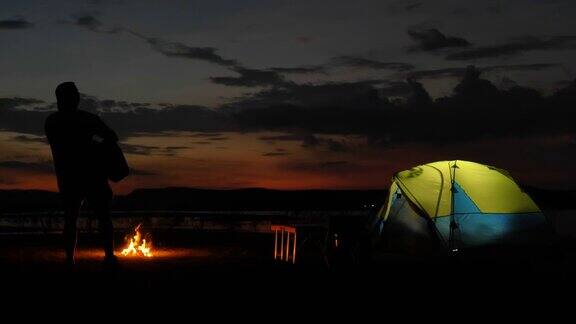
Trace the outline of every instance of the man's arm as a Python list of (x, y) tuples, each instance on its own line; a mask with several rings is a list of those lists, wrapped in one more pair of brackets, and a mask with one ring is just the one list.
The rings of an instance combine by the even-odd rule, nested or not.
[(98, 117), (96, 115), (96, 122), (98, 131), (97, 135), (101, 138), (99, 139), (93, 139), (97, 141), (118, 142), (118, 137), (116, 133), (103, 121)]
[(56, 175), (58, 186), (60, 190), (63, 186), (62, 185), (63, 169), (62, 171), (61, 161), (62, 153), (60, 139), (58, 138), (57, 129), (56, 123), (54, 115), (49, 115), (46, 120), (44, 125), (44, 129), (45, 135), (48, 141), (52, 154), (52, 158)]

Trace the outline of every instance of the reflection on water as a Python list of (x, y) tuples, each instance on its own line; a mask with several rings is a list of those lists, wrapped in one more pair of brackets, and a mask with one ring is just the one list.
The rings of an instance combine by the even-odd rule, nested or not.
[[(275, 233), (274, 246), (274, 259), (276, 260), (295, 263), (296, 259), (297, 233), (295, 227), (287, 226), (272, 225), (271, 230)], [(289, 253), (292, 251), (292, 254)]]

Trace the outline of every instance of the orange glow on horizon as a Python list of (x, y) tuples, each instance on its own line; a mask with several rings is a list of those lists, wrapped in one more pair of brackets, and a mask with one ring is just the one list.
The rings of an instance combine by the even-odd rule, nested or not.
[[(456, 143), (448, 143), (442, 146), (433, 146), (422, 143), (405, 144), (383, 149), (371, 147), (355, 137), (320, 135), (330, 139), (344, 141), (353, 148), (348, 151), (333, 151), (326, 147), (304, 147), (300, 140), (265, 140), (284, 134), (271, 132), (251, 133), (220, 133), (216, 134), (180, 132), (174, 134), (140, 135), (122, 139), (132, 150), (126, 149), (125, 154), (134, 173), (119, 183), (110, 183), (116, 195), (125, 195), (139, 188), (184, 187), (214, 189), (263, 188), (286, 190), (327, 189), (386, 189), (393, 173), (419, 164), (446, 159), (465, 159), (500, 166), (511, 171), (519, 181), (536, 186), (553, 187), (557, 184), (571, 186), (565, 173), (568, 168), (552, 167), (554, 162), (548, 159), (545, 154), (534, 154), (527, 151), (520, 154), (492, 154), (496, 150), (508, 152), (507, 147), (530, 147), (536, 145), (539, 149), (548, 148), (556, 150), (566, 147), (567, 137), (556, 136), (528, 139), (483, 140), (463, 145)], [(51, 157), (48, 145), (37, 141), (28, 142), (14, 141), (18, 133), (0, 132), (0, 148), (3, 152), (2, 162), (21, 162), (34, 164), (31, 168), (19, 167), (0, 167), (0, 189), (34, 189), (57, 191), (56, 177), (50, 170)], [(135, 146), (144, 151), (134, 150)]]

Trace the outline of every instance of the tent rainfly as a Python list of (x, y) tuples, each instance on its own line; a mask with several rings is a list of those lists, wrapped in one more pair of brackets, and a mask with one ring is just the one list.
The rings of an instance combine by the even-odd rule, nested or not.
[(522, 191), (509, 174), (504, 170), (477, 163), (458, 160), (424, 164), (395, 174), (392, 180), (387, 201), (379, 212), (377, 220), (377, 229), (384, 241), (402, 249), (413, 251), (422, 247), (430, 249), (432, 240), (452, 250), (497, 244), (531, 244), (543, 237), (546, 226), (545, 216), (529, 195)]

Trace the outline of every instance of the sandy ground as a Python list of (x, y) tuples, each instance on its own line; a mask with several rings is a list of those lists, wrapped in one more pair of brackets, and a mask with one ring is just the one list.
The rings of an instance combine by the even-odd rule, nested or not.
[[(278, 263), (273, 259), (273, 236), (266, 234), (172, 232), (168, 233), (155, 233), (156, 246), (153, 258), (121, 257), (119, 267), (110, 270), (101, 263), (103, 254), (98, 247), (98, 237), (93, 235), (80, 235), (77, 266), (71, 271), (63, 265), (64, 255), (60, 248), (60, 236), (55, 234), (39, 235), (11, 235), (0, 238), (0, 281), (3, 291), (26, 300), (32, 296), (60, 295), (74, 299), (102, 295), (121, 303), (123, 298), (152, 298), (168, 299), (184, 296), (186, 302), (212, 305), (241, 304), (259, 309), (265, 304), (272, 304), (276, 307), (309, 307), (329, 301), (335, 303), (345, 301), (362, 304), (362, 308), (379, 307), (387, 300), (412, 300), (415, 294), (421, 299), (434, 300), (459, 296), (490, 294), (494, 299), (512, 295), (522, 297), (531, 296), (538, 291), (547, 290), (546, 296), (556, 295), (558, 290), (573, 290), (576, 267), (549, 259), (534, 264), (533, 260), (517, 262), (504, 259), (485, 258), (474, 262), (456, 262), (444, 259), (411, 259), (383, 256), (378, 264), (347, 267), (334, 262), (328, 268), (321, 260), (299, 255), (296, 264)], [(125, 244), (119, 240), (117, 251)]]
[[(210, 292), (216, 289), (224, 289), (256, 287), (267, 289), (273, 286), (272, 282), (277, 281), (283, 282), (305, 277), (299, 274), (306, 272), (306, 277), (320, 277), (324, 270), (319, 268), (276, 262), (273, 257), (273, 237), (269, 234), (256, 234), (170, 232), (172, 233), (156, 233), (154, 238), (158, 244), (154, 247), (152, 258), (119, 255), (119, 266), (111, 269), (102, 264), (103, 253), (98, 246), (98, 237), (93, 235), (81, 235), (79, 239), (76, 267), (71, 271), (64, 266), (64, 253), (61, 249), (61, 240), (59, 234), (47, 234), (11, 235), (0, 238), (0, 283), (5, 287), (11, 287), (21, 291), (29, 290), (56, 291), (66, 290), (77, 291), (114, 291), (120, 293), (131, 290), (146, 289), (156, 289), (168, 291), (183, 291), (187, 289), (198, 291)], [(120, 252), (124, 245), (121, 239), (116, 250)]]

